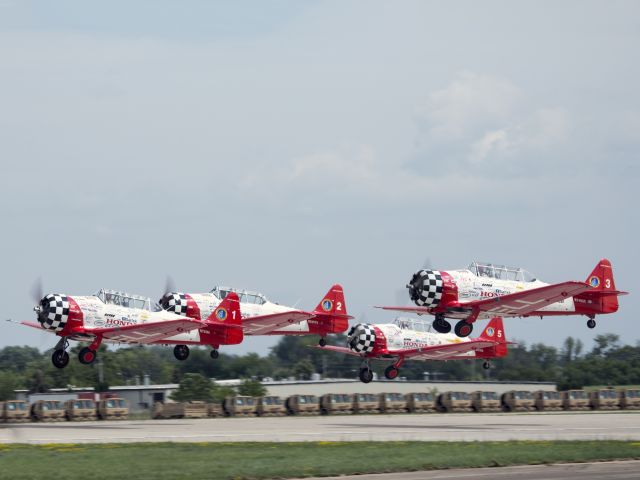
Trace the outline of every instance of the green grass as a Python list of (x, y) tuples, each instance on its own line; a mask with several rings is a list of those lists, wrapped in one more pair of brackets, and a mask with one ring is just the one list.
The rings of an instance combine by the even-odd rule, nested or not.
[(184, 478), (192, 480), (205, 479), (260, 479), (439, 469), (462, 467), (478, 467), (567, 462), (601, 461), (619, 459), (640, 459), (640, 442), (606, 441), (524, 441), (518, 442), (310, 442), (300, 443), (150, 443), (120, 444), (52, 444), (44, 445), (0, 444), (0, 479), (22, 480), (59, 477), (70, 480), (134, 478), (138, 480), (150, 479), (154, 480)]

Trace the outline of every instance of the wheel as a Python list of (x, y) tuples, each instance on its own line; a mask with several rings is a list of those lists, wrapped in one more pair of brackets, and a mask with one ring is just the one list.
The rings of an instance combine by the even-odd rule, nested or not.
[(461, 319), (456, 325), (454, 330), (456, 335), (459, 337), (467, 337), (473, 330), (473, 326), (465, 321)]
[(69, 355), (66, 351), (62, 350), (55, 350), (52, 356), (52, 362), (54, 366), (60, 369), (64, 368), (68, 365), (69, 361)]
[(80, 350), (79, 355), (78, 355), (80, 363), (85, 364), (91, 364), (95, 361), (96, 357), (97, 356), (95, 351), (90, 349), (89, 347), (84, 347), (84, 348)]
[(392, 380), (398, 377), (399, 371), (395, 366), (391, 365), (386, 368), (384, 373), (386, 378)]
[(360, 380), (364, 383), (370, 383), (373, 379), (373, 371), (367, 368), (361, 368), (359, 376)]
[(442, 317), (438, 316), (436, 316), (436, 317), (432, 324), (433, 328), (439, 333), (445, 334), (450, 332), (451, 330), (451, 326), (449, 322)]
[(587, 322), (587, 327), (591, 329), (595, 328), (596, 324), (596, 321), (593, 319), (589, 319)]
[(177, 360), (183, 361), (187, 359), (189, 355), (189, 350), (188, 346), (184, 345), (176, 345), (174, 348), (174, 355)]
[(319, 341), (319, 345), (320, 347), (324, 347), (328, 344), (327, 343), (325, 339), (326, 338), (321, 337)]
[(210, 352), (211, 359), (217, 359), (219, 357), (219, 353), (218, 350), (214, 349)]
[(491, 366), (489, 362), (487, 361), (486, 360), (483, 364), (483, 368), (486, 370), (490, 369)]

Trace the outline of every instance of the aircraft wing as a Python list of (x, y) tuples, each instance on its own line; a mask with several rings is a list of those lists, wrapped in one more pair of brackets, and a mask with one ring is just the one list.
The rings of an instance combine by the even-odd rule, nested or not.
[(45, 330), (40, 323), (36, 322), (26, 321), (20, 321), (19, 323), (23, 325), (27, 326), (41, 330)]
[[(485, 340), (474, 340), (470, 341), (462, 341), (455, 343), (440, 345), (429, 346), (413, 349), (387, 350), (384, 356), (366, 356), (370, 358), (377, 358), (389, 360), (389, 356), (397, 357), (400, 356), (417, 360), (444, 360), (458, 355), (492, 346), (497, 345), (497, 342)], [(316, 346), (319, 350), (327, 350), (354, 356), (363, 357), (363, 355), (354, 352), (347, 347), (334, 346), (328, 345), (324, 347)]]
[(197, 329), (203, 326), (202, 322), (190, 319), (178, 319), (174, 320), (160, 321), (119, 327), (99, 328), (86, 329), (83, 333), (91, 335), (101, 335), (104, 339), (118, 342), (145, 344), (152, 343), (178, 334)]
[(313, 313), (295, 310), (285, 312), (263, 315), (247, 317), (242, 319), (242, 327), (245, 335), (265, 335), (287, 325), (296, 324), (309, 319), (315, 316)]
[[(498, 316), (524, 316), (552, 304), (588, 291), (592, 288), (584, 282), (569, 281), (561, 283), (549, 285), (537, 288), (481, 300), (477, 300), (458, 304), (455, 308), (456, 316), (460, 317), (462, 312), (466, 311), (470, 314), (475, 310)], [(389, 310), (422, 314), (433, 313), (433, 309), (425, 307), (417, 307), (383, 306), (378, 308)]]

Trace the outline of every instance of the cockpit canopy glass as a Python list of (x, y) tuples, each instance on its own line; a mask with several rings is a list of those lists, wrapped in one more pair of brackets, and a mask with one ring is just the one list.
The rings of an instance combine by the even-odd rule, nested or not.
[(496, 279), (523, 282), (533, 282), (537, 279), (533, 274), (521, 268), (515, 267), (510, 267), (503, 265), (497, 265), (489, 263), (479, 262), (472, 262), (467, 269), (479, 277), (484, 277)]
[(216, 286), (209, 292), (214, 294), (218, 298), (222, 300), (232, 291), (238, 294), (240, 303), (249, 304), (254, 304), (261, 305), (267, 302), (266, 297), (261, 293), (242, 290), (238, 290), (230, 287)]
[(133, 308), (137, 309), (150, 310), (150, 298), (135, 295), (113, 290), (102, 289), (95, 295), (104, 303), (110, 305), (115, 305), (127, 308)]
[(411, 318), (403, 317), (398, 317), (392, 322), (396, 325), (401, 329), (405, 330), (410, 330), (422, 332), (431, 332), (432, 330), (431, 322), (423, 320)]

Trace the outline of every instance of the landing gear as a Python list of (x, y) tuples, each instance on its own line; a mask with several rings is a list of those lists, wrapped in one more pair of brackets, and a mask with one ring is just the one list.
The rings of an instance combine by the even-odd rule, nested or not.
[(59, 349), (60, 350), (55, 350), (52, 356), (52, 362), (54, 366), (60, 369), (64, 368), (68, 365), (69, 361), (69, 354), (65, 350)]
[(217, 349), (213, 349), (210, 353), (211, 358), (213, 359), (217, 359), (219, 357), (219, 353)]
[(396, 379), (399, 373), (399, 369), (394, 366), (395, 365), (391, 365), (386, 368), (384, 373), (386, 378), (391, 380)]
[(370, 383), (373, 379), (373, 373), (371, 369), (367, 367), (365, 367), (360, 369), (359, 377), (362, 383)]
[(591, 329), (595, 328), (596, 324), (594, 317), (589, 317), (589, 319), (587, 322), (587, 327)]
[(95, 351), (88, 347), (84, 347), (84, 348), (80, 350), (79, 355), (78, 355), (80, 363), (85, 364), (92, 364), (95, 360), (97, 356)]
[(459, 337), (467, 337), (473, 330), (473, 326), (469, 323), (464, 320), (460, 320), (456, 325), (454, 330), (455, 334)]
[(174, 348), (174, 355), (177, 360), (183, 361), (187, 359), (189, 355), (189, 350), (188, 346), (184, 345), (176, 345)]
[(445, 334), (451, 332), (451, 324), (446, 320), (442, 314), (437, 314), (432, 324), (433, 328), (439, 333)]
[(62, 336), (54, 348), (54, 351), (51, 358), (52, 362), (55, 367), (60, 369), (64, 368), (68, 365), (69, 361), (69, 356), (66, 350), (70, 344), (66, 338)]
[(491, 368), (491, 366), (490, 362), (486, 361), (485, 361), (482, 366), (483, 366), (483, 369), (487, 370)]
[(324, 337), (321, 337), (318, 343), (320, 347), (324, 347), (328, 344), (327, 343)]

